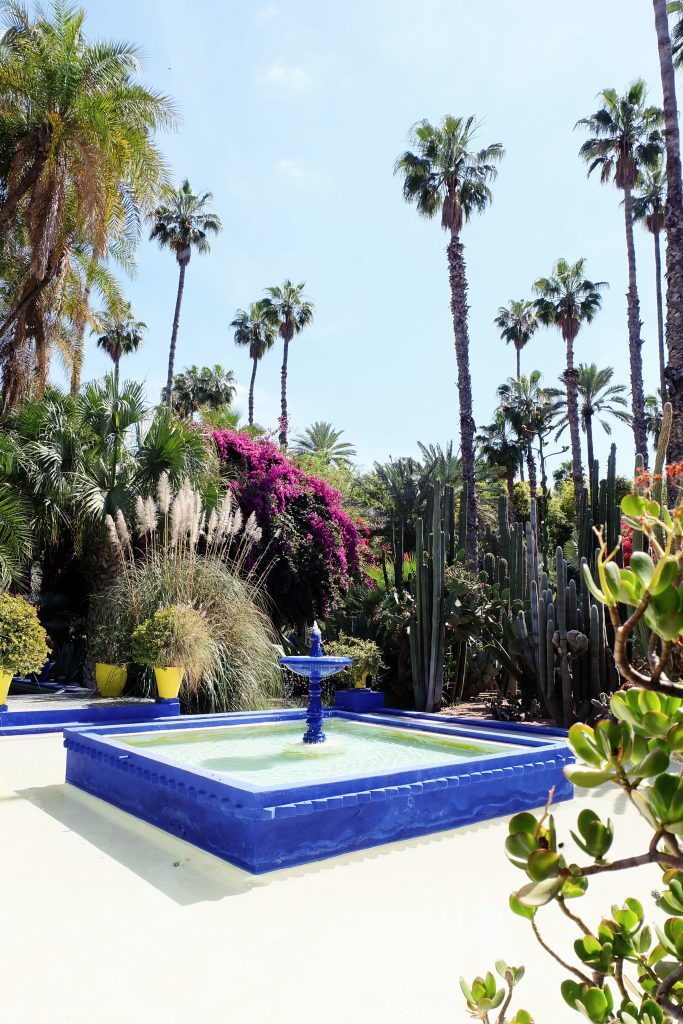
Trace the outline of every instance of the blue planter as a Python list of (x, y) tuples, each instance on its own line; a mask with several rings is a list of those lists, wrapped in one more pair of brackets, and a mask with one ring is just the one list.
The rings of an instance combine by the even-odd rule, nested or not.
[(335, 692), (335, 708), (339, 710), (360, 713), (384, 709), (384, 696), (383, 692), (374, 691), (368, 688), (352, 688)]

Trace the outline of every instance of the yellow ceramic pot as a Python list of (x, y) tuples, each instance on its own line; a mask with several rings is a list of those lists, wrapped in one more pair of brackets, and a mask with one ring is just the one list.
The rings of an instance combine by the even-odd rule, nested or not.
[(177, 698), (184, 674), (184, 667), (155, 667), (154, 670), (159, 698), (167, 699)]
[(0, 670), (0, 705), (6, 704), (10, 684), (13, 677), (13, 673), (4, 670)]
[(99, 694), (104, 697), (117, 697), (121, 696), (127, 680), (127, 666), (104, 663), (96, 663), (95, 673), (96, 675), (96, 683)]
[(366, 688), (367, 679), (370, 674), (371, 673), (367, 670), (363, 672), (363, 673), (361, 678), (354, 683), (354, 688)]

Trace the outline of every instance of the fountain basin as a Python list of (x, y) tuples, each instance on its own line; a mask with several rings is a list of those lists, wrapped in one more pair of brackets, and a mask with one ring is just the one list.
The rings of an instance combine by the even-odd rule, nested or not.
[(282, 753), (300, 738), (304, 711), (195, 716), (168, 723), (64, 730), (67, 753), (66, 781), (251, 872), (261, 873), (544, 805), (553, 785), (556, 800), (569, 799), (573, 792), (561, 769), (573, 759), (561, 731), (483, 723), (427, 715), (405, 716), (398, 712), (364, 716), (334, 711), (325, 719), (334, 748), (318, 757), (313, 751), (300, 758)]

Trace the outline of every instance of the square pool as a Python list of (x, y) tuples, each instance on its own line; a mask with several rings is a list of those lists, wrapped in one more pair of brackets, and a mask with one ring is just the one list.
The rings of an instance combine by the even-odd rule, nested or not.
[(69, 729), (64, 732), (67, 754), (66, 780), (70, 783), (251, 872), (260, 873), (542, 806), (553, 787), (555, 801), (571, 798), (573, 792), (561, 769), (573, 759), (561, 730), (393, 711), (369, 714), (332, 711), (325, 719), (326, 744), (303, 745), (304, 711), (291, 711), (182, 717), (171, 722)]

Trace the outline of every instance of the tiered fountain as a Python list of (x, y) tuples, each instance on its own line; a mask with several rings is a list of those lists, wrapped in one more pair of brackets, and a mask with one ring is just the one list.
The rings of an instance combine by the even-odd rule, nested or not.
[(280, 658), (281, 663), (293, 672), (309, 679), (309, 698), (306, 717), (307, 729), (302, 741), (307, 744), (318, 744), (327, 741), (323, 728), (323, 710), (321, 698), (321, 680), (339, 672), (351, 664), (352, 659), (347, 657), (328, 657), (323, 654), (321, 643), (321, 632), (315, 621), (311, 633), (312, 642), (309, 656), (289, 656)]

